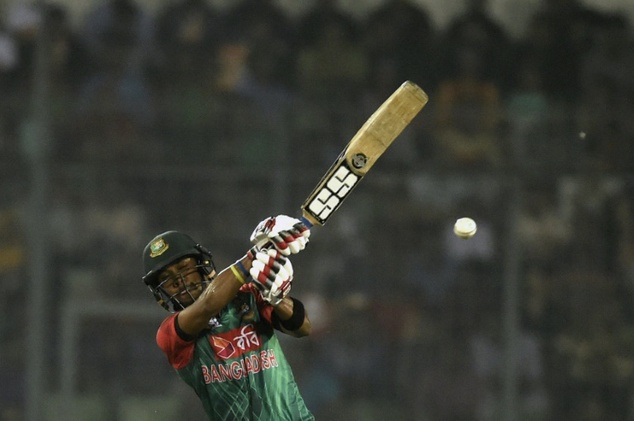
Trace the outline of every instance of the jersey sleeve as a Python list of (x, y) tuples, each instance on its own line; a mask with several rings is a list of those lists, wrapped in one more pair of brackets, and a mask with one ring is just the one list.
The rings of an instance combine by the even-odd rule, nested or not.
[(171, 366), (176, 369), (181, 369), (188, 365), (192, 360), (194, 354), (195, 340), (186, 340), (180, 337), (177, 332), (176, 323), (178, 313), (169, 316), (162, 322), (157, 332), (156, 339), (158, 346), (166, 355)]

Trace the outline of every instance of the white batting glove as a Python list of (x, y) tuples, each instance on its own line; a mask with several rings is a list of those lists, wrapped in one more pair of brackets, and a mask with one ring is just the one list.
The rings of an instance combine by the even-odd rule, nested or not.
[(265, 249), (256, 252), (249, 272), (253, 281), (257, 285), (264, 300), (275, 306), (279, 304), (290, 292), (293, 275), (293, 268), (291, 262), (276, 249)]
[(310, 234), (310, 230), (301, 220), (284, 215), (279, 215), (274, 217), (270, 217), (260, 222), (251, 235), (250, 240), (258, 248), (263, 248), (269, 243), (273, 245), (277, 250), (285, 256), (298, 253), (304, 249), (309, 240)]

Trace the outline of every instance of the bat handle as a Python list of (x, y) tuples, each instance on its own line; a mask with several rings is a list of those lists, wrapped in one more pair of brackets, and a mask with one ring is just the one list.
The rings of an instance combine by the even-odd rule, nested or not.
[(300, 219), (309, 229), (313, 227), (313, 223), (306, 218), (307, 217), (302, 216)]

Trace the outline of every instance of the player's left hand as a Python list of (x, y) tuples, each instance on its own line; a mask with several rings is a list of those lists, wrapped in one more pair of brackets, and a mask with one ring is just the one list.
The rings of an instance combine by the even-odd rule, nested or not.
[(258, 249), (264, 247), (267, 243), (271, 243), (277, 250), (285, 256), (298, 253), (304, 249), (309, 240), (310, 234), (310, 230), (301, 220), (284, 215), (280, 215), (267, 218), (259, 223), (251, 235), (250, 240)]
[(279, 304), (290, 291), (294, 271), (290, 260), (283, 256), (275, 249), (265, 249), (256, 252), (249, 272), (254, 282), (257, 286), (264, 300), (275, 306)]

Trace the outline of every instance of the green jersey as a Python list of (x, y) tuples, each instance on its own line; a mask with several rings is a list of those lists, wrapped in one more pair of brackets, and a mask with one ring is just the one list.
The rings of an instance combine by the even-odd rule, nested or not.
[(208, 329), (192, 340), (179, 333), (176, 324), (177, 313), (171, 315), (163, 321), (157, 333), (157, 343), (167, 356), (170, 363), (184, 381), (193, 388), (199, 397), (210, 420), (236, 421), (247, 420), (272, 421), (284, 421), (315, 420), (300, 394), (291, 369), (285, 357), (271, 323), (272, 307), (263, 301), (252, 285), (247, 284), (241, 288), (235, 299), (215, 318), (211, 319)]

